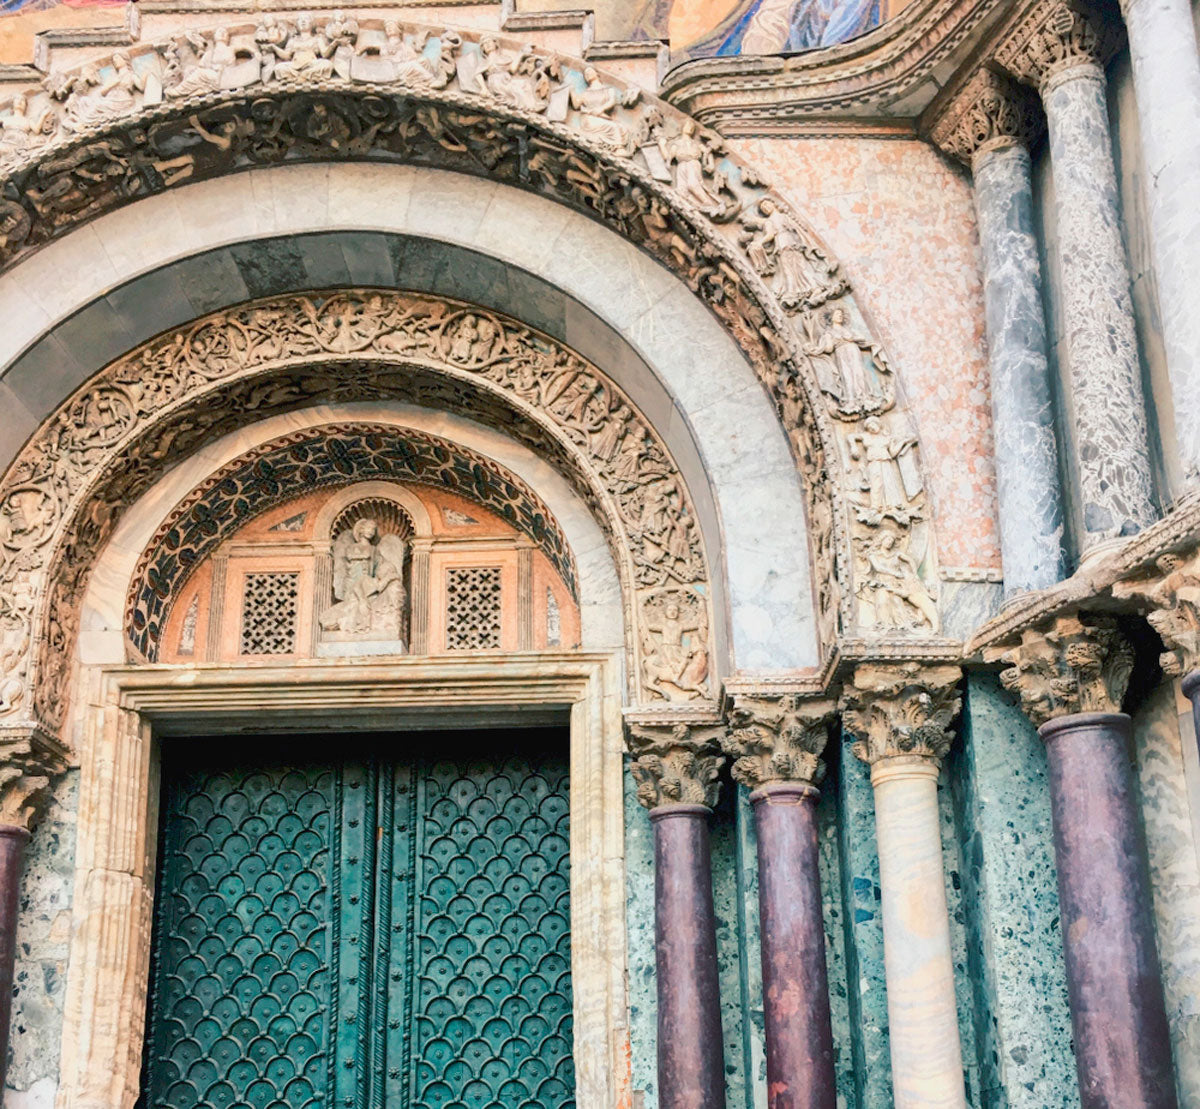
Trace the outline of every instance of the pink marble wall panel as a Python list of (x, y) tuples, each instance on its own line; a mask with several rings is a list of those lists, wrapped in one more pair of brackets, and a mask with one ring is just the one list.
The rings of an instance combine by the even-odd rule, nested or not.
[(1000, 569), (980, 256), (969, 178), (926, 144), (918, 141), (862, 139), (731, 139), (730, 146), (761, 170), (820, 235), (848, 274), (860, 307), (892, 359), (917, 426), (935, 519), (939, 562), (942, 566)]

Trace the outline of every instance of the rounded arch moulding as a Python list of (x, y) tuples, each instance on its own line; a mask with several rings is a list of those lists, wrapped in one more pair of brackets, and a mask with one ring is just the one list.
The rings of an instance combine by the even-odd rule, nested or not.
[(374, 159), (436, 166), (518, 185), (583, 210), (658, 258), (708, 306), (738, 344), (775, 403), (805, 487), (819, 638), (827, 658), (841, 641), (938, 637), (935, 551), (915, 426), (907, 413), (894, 368), (875, 341), (840, 269), (805, 222), (715, 135), (637, 86), (604, 75), (585, 63), (491, 36), (444, 28), (303, 17), (233, 23), (130, 49), (58, 74), (0, 106), (0, 264), (6, 265), (94, 216), (183, 183), (289, 161)]
[[(293, 295), (240, 305), (152, 339), (96, 374), (46, 421), (17, 458), (0, 486), (0, 663), (0, 726), (25, 717), (54, 730), (62, 720), (66, 676), (78, 625), (78, 604), (95, 557), (128, 508), (173, 464), (231, 430), (318, 402), (398, 401), (461, 415), (499, 429), (545, 459), (572, 483), (607, 537), (623, 589), (632, 700), (646, 707), (715, 703), (713, 586), (709, 558), (687, 485), (659, 436), (624, 392), (583, 358), (517, 321), (464, 304), (419, 294), (357, 290)], [(240, 520), (291, 487), (385, 477), (459, 487), (533, 538), (573, 591), (576, 577), (572, 556), (547, 510), (521, 484), (476, 453), (377, 430), (372, 438), (332, 439), (312, 457), (261, 459), (232, 511)], [(186, 574), (225, 527), (202, 499), (179, 527), (168, 520), (162, 560), (142, 566), (145, 581), (128, 613), (137, 654), (151, 656), (149, 637)]]

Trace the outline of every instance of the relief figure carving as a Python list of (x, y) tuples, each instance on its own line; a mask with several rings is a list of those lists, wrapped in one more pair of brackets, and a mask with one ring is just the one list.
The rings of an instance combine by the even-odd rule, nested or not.
[(333, 546), (333, 592), (336, 602), (320, 613), (319, 622), (324, 632), (341, 632), (341, 638), (366, 638), (402, 641), (408, 600), (402, 577), (408, 545), (397, 535), (381, 534), (376, 520), (365, 516), (336, 536)]
[(707, 646), (708, 631), (705, 608), (698, 598), (688, 598), (687, 594), (669, 593), (645, 603), (643, 625), (643, 669), (646, 687), (669, 701), (682, 701), (707, 696), (708, 655)]
[(806, 337), (804, 352), (812, 361), (815, 373), (822, 390), (835, 401), (837, 414), (845, 418), (864, 412), (880, 412), (894, 403), (894, 395), (884, 391), (880, 380), (891, 375), (891, 367), (881, 347), (871, 339), (861, 336), (848, 326), (845, 309), (836, 305), (819, 318), (811, 314), (804, 318)]
[(844, 284), (836, 276), (836, 268), (814, 244), (810, 243), (797, 222), (768, 197), (760, 200), (757, 206), (758, 218), (749, 215), (743, 216), (741, 223), (744, 229), (739, 238), (756, 272), (773, 279), (773, 285), (783, 307), (790, 311), (821, 304), (844, 289)]

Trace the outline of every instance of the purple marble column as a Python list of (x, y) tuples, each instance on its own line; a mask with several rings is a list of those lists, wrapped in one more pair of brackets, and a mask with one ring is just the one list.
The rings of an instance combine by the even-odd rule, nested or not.
[(836, 1087), (819, 874), (816, 808), (820, 790), (804, 783), (774, 783), (756, 790), (749, 796), (755, 812), (759, 874), (760, 919), (767, 1074), (768, 1109), (836, 1109)]
[(708, 825), (711, 809), (701, 804), (675, 803), (655, 807), (648, 813), (654, 828), (657, 991), (658, 995), (658, 1103), (661, 1109), (725, 1109), (724, 1062)]
[(0, 825), (0, 1092), (4, 1089), (7, 1063), (12, 1001), (20, 886), (25, 849), (31, 834), (23, 827), (11, 825)]
[(1132, 773), (1130, 717), (1120, 713), (1077, 713), (1052, 719), (1038, 729), (1047, 747), (1063, 936), (1082, 1108), (1100, 1109), (1124, 1106), (1139, 1109), (1173, 1109), (1177, 1106), (1168, 1026), (1153, 928), (1147, 864)]

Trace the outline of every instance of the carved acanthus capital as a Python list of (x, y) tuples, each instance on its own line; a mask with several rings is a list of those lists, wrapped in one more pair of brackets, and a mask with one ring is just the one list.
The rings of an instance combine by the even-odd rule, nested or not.
[(53, 780), (67, 769), (66, 751), (58, 741), (39, 727), (0, 730), (0, 825), (15, 826), (31, 830), (40, 819), (51, 797)]
[(1047, 623), (1021, 631), (1020, 644), (987, 648), (984, 653), (985, 660), (1005, 662), (1007, 668), (1000, 673), (1001, 684), (1019, 696), (1022, 708), (1037, 727), (1054, 718), (1084, 712), (1119, 713), (1134, 662), (1134, 651), (1112, 616), (1076, 614), (1058, 615)]
[(1169, 676), (1178, 677), (1200, 668), (1200, 548), (1187, 553), (1168, 553), (1159, 556), (1150, 572), (1113, 583), (1112, 590), (1114, 597), (1134, 601), (1144, 608), (1147, 620), (1158, 633), (1167, 649), (1160, 657), (1161, 668)]
[(1032, 8), (1011, 30), (996, 52), (996, 62), (1018, 79), (1045, 91), (1049, 83), (1059, 74), (1080, 66), (1104, 67), (1119, 47), (1121, 40), (1120, 21), (1098, 13), (1073, 0), (1044, 0)]
[(683, 723), (646, 725), (630, 723), (627, 730), (627, 744), (634, 757), (631, 770), (637, 785), (637, 800), (648, 809), (676, 803), (697, 804), (712, 808), (718, 800), (720, 767), (725, 760), (720, 748), (724, 732), (723, 725)]
[(736, 696), (730, 714), (730, 727), (723, 740), (724, 749), (733, 758), (732, 775), (735, 780), (751, 789), (782, 782), (796, 782), (818, 785), (825, 774), (820, 757), (827, 743), (829, 725), (838, 708), (833, 700), (806, 700), (792, 693), (772, 696)]
[(957, 686), (962, 674), (959, 667), (950, 665), (927, 666), (913, 662), (898, 664), (865, 663), (856, 667), (852, 680), (845, 685), (841, 701), (844, 728), (855, 737), (854, 755), (872, 766), (884, 759), (927, 760), (939, 765), (952, 743), (951, 725), (962, 705)]
[(930, 132), (930, 139), (943, 151), (970, 167), (975, 156), (1004, 146), (1019, 145), (1028, 148), (1041, 133), (1044, 121), (1036, 94), (1005, 76), (984, 66), (972, 76), (939, 117)]

